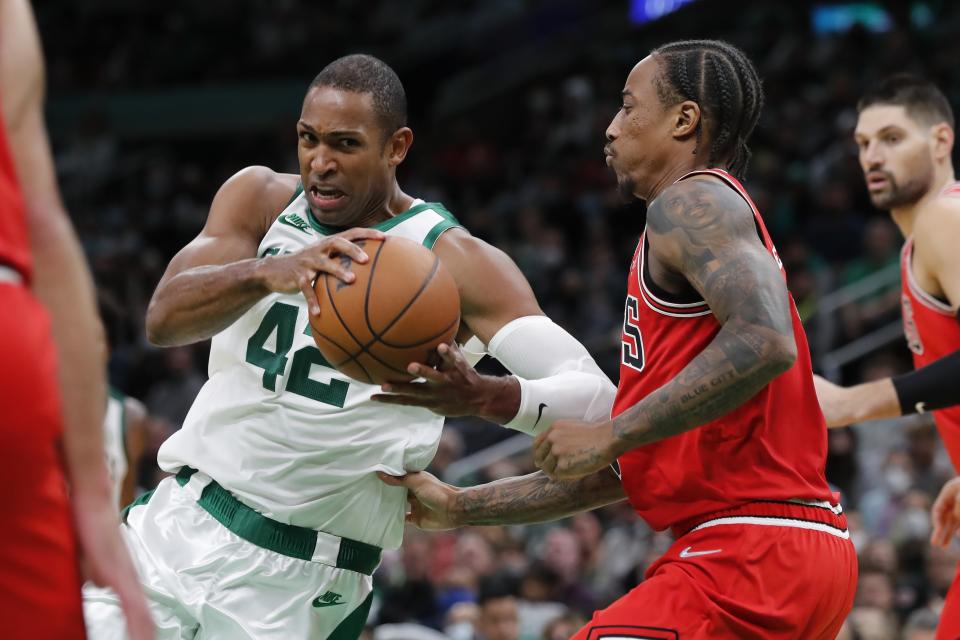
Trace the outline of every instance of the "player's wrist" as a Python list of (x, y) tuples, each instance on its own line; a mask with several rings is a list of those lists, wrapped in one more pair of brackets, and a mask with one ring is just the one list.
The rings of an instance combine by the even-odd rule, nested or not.
[(602, 450), (605, 456), (611, 463), (621, 456), (629, 451), (633, 446), (622, 435), (618, 435), (614, 420), (608, 420), (598, 425), (598, 429), (604, 434)]
[(901, 414), (899, 399), (889, 378), (860, 384), (850, 388), (852, 399), (850, 404), (853, 414), (851, 422), (858, 422), (893, 417)]
[(445, 515), (447, 522), (451, 528), (460, 528), (466, 526), (471, 526), (475, 524), (470, 519), (470, 515), (467, 511), (466, 505), (475, 503), (477, 501), (469, 499), (474, 487), (461, 488), (448, 485), (447, 490), (450, 491), (451, 495), (447, 503), (447, 507)]
[(480, 375), (483, 392), (478, 395), (479, 400), (476, 415), (491, 422), (502, 425), (511, 421), (517, 414), (520, 408), (521, 400), (520, 384), (516, 377), (511, 375), (505, 376), (498, 376)]
[(255, 260), (252, 264), (246, 279), (253, 285), (261, 289), (265, 292), (276, 291), (273, 285), (274, 279), (274, 274), (277, 266), (276, 261), (281, 258), (277, 256), (265, 256)]

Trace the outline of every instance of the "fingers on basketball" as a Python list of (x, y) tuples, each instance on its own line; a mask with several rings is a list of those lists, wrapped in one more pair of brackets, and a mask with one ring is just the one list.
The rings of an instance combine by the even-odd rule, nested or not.
[(350, 286), (327, 274), (319, 276), (314, 286), (322, 308), (319, 318), (311, 316), (311, 332), (326, 362), (341, 372), (359, 381), (370, 384), (409, 380), (415, 377), (406, 370), (411, 362), (429, 362), (432, 353), (435, 359), (437, 345), (453, 341), (459, 326), (460, 301), (456, 283), (434, 253), (421, 245), (403, 238), (392, 236), (382, 239), (363, 239), (363, 249), (370, 257), (369, 263), (355, 263), (346, 255), (340, 256), (357, 278)]

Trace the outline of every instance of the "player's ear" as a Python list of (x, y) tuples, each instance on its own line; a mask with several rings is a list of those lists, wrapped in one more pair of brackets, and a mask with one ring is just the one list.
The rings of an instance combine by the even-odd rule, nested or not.
[(385, 148), (385, 154), (390, 165), (395, 167), (401, 163), (405, 158), (413, 142), (413, 131), (408, 127), (401, 127), (394, 132), (387, 140)]
[(941, 160), (951, 157), (954, 141), (954, 130), (946, 123), (941, 123), (931, 127), (931, 136), (933, 155), (936, 160)]
[(696, 133), (701, 117), (701, 113), (699, 105), (695, 101), (685, 100), (675, 107), (675, 117), (672, 134), (676, 138), (686, 138)]

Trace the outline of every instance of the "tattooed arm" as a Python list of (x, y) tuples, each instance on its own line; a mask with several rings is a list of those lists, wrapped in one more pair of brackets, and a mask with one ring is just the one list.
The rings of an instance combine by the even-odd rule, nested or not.
[(394, 486), (405, 486), (409, 491), (408, 498), (411, 508), (406, 520), (422, 529), (441, 530), (470, 525), (522, 524), (551, 521), (620, 501), (626, 497), (619, 478), (608, 467), (595, 473), (576, 480), (551, 480), (542, 471), (520, 477), (512, 477), (473, 487), (459, 488), (446, 484), (427, 472), (414, 472), (398, 478), (384, 474), (378, 474), (383, 481)]
[(653, 260), (672, 277), (685, 280), (702, 295), (722, 328), (717, 335), (674, 379), (613, 420), (592, 427), (581, 423), (557, 423), (535, 441), (535, 461), (551, 477), (577, 477), (607, 464), (615, 457), (632, 449), (688, 431), (724, 415), (743, 404), (794, 363), (797, 351), (786, 284), (774, 259), (761, 243), (750, 207), (737, 193), (714, 178), (692, 178), (672, 185), (648, 206), (647, 236)]

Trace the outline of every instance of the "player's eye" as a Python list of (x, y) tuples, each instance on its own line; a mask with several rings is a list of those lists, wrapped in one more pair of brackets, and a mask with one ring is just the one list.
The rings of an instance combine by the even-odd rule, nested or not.
[(354, 148), (360, 146), (359, 141), (355, 139), (347, 138), (343, 138), (340, 142), (342, 146), (350, 148)]
[(306, 131), (301, 131), (298, 135), (299, 138), (305, 142), (312, 143), (316, 141), (316, 138), (310, 132)]

